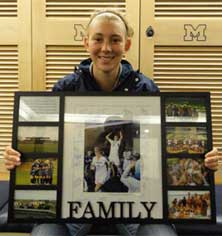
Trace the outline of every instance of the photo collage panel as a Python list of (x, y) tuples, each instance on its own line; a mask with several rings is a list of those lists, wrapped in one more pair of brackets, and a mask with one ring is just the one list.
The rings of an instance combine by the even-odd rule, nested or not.
[(14, 132), (13, 148), (17, 150), (21, 153), (21, 160), (22, 164), (16, 168), (14, 172), (11, 174), (14, 181), (14, 186), (13, 193), (11, 190), (11, 195), (14, 199), (14, 204), (11, 204), (12, 211), (10, 213), (10, 217), (15, 220), (24, 219), (32, 221), (40, 219), (56, 219), (57, 213), (57, 207), (58, 185), (59, 173), (58, 169), (60, 161), (59, 145), (60, 121), (60, 97), (58, 96), (33, 96), (25, 94), (18, 97), (18, 106), (16, 107), (14, 112), (16, 117), (14, 121), (17, 124), (13, 132)]
[(211, 150), (211, 141), (210, 112), (209, 110), (210, 104), (208, 95), (188, 94), (177, 94), (179, 95), (164, 96), (164, 107), (163, 111), (165, 120), (163, 126), (164, 132), (164, 156), (167, 172), (166, 190), (167, 188), (167, 203), (168, 207), (167, 211), (168, 219), (172, 221), (187, 220), (196, 220), (200, 222), (206, 220), (206, 221), (215, 220), (211, 210), (214, 209), (212, 198), (213, 200), (212, 185), (213, 179), (212, 174), (204, 165), (204, 155)]

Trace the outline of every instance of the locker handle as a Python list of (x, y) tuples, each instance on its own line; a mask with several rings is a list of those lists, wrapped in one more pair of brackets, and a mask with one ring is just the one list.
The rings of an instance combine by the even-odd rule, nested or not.
[(154, 28), (153, 30), (152, 26), (149, 26), (146, 30), (146, 36), (149, 37), (153, 37), (154, 33)]

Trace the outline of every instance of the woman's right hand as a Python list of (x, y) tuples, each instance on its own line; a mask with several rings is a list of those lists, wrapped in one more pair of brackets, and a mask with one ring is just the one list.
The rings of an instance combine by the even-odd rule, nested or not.
[(11, 170), (15, 168), (15, 167), (20, 165), (21, 164), (21, 160), (20, 158), (21, 154), (17, 151), (12, 148), (13, 147), (7, 146), (5, 149), (3, 156), (5, 160), (5, 165), (6, 169)]

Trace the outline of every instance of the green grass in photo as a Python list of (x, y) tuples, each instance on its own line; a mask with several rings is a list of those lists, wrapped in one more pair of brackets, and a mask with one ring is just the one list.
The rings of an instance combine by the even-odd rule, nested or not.
[(18, 149), (20, 152), (27, 153), (33, 152), (36, 153), (57, 153), (58, 151), (58, 142), (52, 143), (35, 144), (31, 143), (26, 144), (19, 142), (18, 143)]
[(18, 149), (17, 147), (18, 151), (26, 153), (34, 152), (34, 146), (36, 145), (32, 144), (26, 144), (18, 142)]

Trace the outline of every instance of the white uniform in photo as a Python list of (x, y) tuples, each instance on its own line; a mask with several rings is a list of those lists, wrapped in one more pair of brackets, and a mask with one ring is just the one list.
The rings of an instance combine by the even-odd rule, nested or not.
[(121, 142), (120, 140), (116, 141), (114, 140), (110, 140), (110, 150), (109, 157), (109, 161), (114, 163), (117, 167), (118, 166), (120, 165), (119, 154), (119, 150), (120, 142)]
[(108, 171), (107, 166), (108, 162), (106, 158), (103, 156), (102, 155), (99, 159), (95, 156), (92, 161), (92, 165), (95, 166), (95, 184), (101, 183), (99, 184), (101, 184), (105, 183), (108, 179)]
[(123, 170), (125, 170), (127, 168), (131, 161), (130, 159), (131, 155), (131, 151), (124, 151), (123, 154), (124, 161), (123, 164)]

